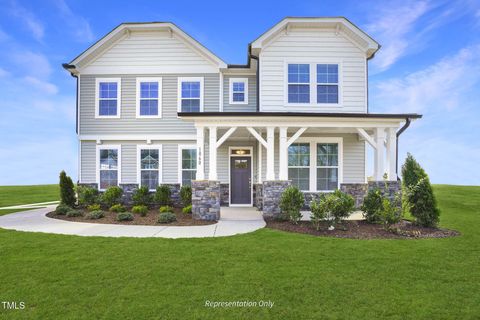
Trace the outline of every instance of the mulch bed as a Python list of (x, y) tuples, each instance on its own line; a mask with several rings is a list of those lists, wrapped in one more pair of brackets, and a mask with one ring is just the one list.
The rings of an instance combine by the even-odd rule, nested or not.
[[(167, 225), (170, 226), (187, 226), (208, 225), (215, 224), (217, 221), (212, 221), (196, 220), (192, 218), (192, 214), (183, 214), (180, 208), (174, 208), (174, 212), (178, 221), (166, 224), (157, 223), (159, 213), (158, 209), (151, 209), (145, 217), (143, 217), (138, 214), (134, 214), (134, 221), (116, 221), (117, 213), (105, 211), (105, 217), (98, 219), (87, 219), (83, 216), (77, 217), (68, 217), (65, 215), (58, 215), (53, 212), (48, 213), (46, 217), (75, 222), (80, 222), (104, 224), (138, 225), (163, 226)], [(79, 210), (85, 213), (89, 212), (87, 210)]]
[(363, 220), (357, 221), (344, 221), (341, 225), (337, 225), (334, 230), (329, 231), (327, 223), (322, 224), (318, 232), (310, 221), (301, 221), (296, 225), (288, 221), (279, 221), (270, 219), (265, 221), (267, 222), (267, 228), (291, 232), (307, 234), (318, 236), (341, 238), (364, 239), (404, 239), (427, 238), (443, 238), (461, 235), (458, 231), (446, 229), (434, 228), (428, 228), (417, 226), (408, 221), (404, 220), (392, 226), (394, 231), (388, 231), (378, 224), (370, 224)]

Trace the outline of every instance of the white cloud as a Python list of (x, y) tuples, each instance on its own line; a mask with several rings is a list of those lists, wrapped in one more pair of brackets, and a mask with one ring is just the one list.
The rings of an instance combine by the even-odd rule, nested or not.
[(40, 53), (35, 53), (31, 51), (17, 51), (12, 53), (11, 52), (11, 57), (14, 62), (16, 62), (20, 69), (23, 69), (27, 73), (38, 78), (46, 78), (52, 74), (52, 68), (48, 59), (46, 56)]
[(45, 28), (41, 21), (30, 11), (23, 7), (15, 1), (12, 1), (10, 11), (11, 14), (26, 26), (29, 31), (31, 32), (33, 37), (38, 41), (42, 41), (45, 33)]
[(58, 90), (57, 86), (51, 83), (39, 79), (31, 76), (27, 76), (23, 78), (25, 82), (31, 85), (40, 91), (40, 92), (51, 95), (52, 94), (57, 94)]
[(92, 42), (95, 38), (92, 29), (88, 21), (83, 17), (73, 12), (64, 0), (56, 0), (55, 3), (65, 24), (67, 25), (73, 34), (76, 40), (80, 42)]

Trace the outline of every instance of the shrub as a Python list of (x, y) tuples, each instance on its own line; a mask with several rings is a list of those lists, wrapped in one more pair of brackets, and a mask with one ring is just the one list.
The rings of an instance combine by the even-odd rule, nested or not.
[(185, 215), (186, 214), (191, 214), (192, 212), (192, 205), (189, 205), (185, 207), (182, 209), (182, 211)]
[(120, 205), (123, 192), (123, 191), (120, 187), (116, 186), (111, 186), (104, 192), (101, 198), (103, 203), (105, 207), (109, 208), (114, 205), (119, 203)]
[(288, 186), (284, 191), (281, 196), (280, 203), (280, 208), (283, 214), (287, 216), (289, 220), (295, 224), (298, 224), (302, 216), (300, 210), (304, 203), (304, 196), (302, 192), (295, 186)]
[(101, 210), (101, 206), (98, 204), (91, 204), (93, 205), (89, 205), (87, 208), (88, 211), (94, 211)]
[(341, 223), (344, 219), (348, 218), (355, 208), (355, 203), (354, 199), (351, 195), (344, 193), (339, 190), (335, 190), (334, 192), (326, 196), (327, 205), (330, 213), (333, 219), (335, 224)]
[(190, 185), (183, 185), (180, 190), (180, 199), (183, 206), (186, 207), (190, 206), (192, 203), (192, 189)]
[(328, 203), (325, 196), (321, 196), (319, 199), (312, 201), (310, 205), (311, 211), (311, 221), (314, 225), (316, 228), (316, 230), (319, 230), (321, 221), (326, 220), (330, 218)]
[(381, 192), (378, 188), (368, 191), (367, 195), (364, 199), (364, 201), (360, 209), (363, 211), (363, 215), (368, 223), (379, 223), (381, 220), (380, 211), (382, 210), (383, 202), (383, 197)]
[(379, 212), (380, 218), (380, 222), (382, 223), (385, 230), (390, 230), (390, 226), (395, 223), (399, 222), (402, 216), (402, 211), (399, 205), (399, 200), (398, 198), (391, 202), (387, 197), (382, 197), (382, 204)]
[(169, 212), (173, 213), (173, 208), (169, 206), (163, 206), (159, 208), (159, 212), (162, 213)]
[(176, 216), (174, 213), (170, 212), (163, 212), (159, 214), (158, 219), (158, 223), (170, 223), (176, 221)]
[(168, 185), (162, 185), (157, 187), (154, 197), (155, 202), (160, 205), (163, 206), (169, 205), (170, 203), (171, 191)]
[(147, 215), (148, 211), (148, 207), (144, 205), (137, 205), (132, 208), (132, 212), (136, 214), (140, 214), (143, 218), (144, 217)]
[(144, 186), (143, 186), (133, 191), (132, 197), (133, 203), (135, 205), (150, 206), (152, 202), (152, 196), (149, 191), (148, 187)]
[(83, 213), (81, 211), (73, 209), (69, 209), (71, 210), (67, 211), (66, 216), (69, 217), (78, 217), (83, 215)]
[(134, 219), (134, 215), (132, 213), (128, 212), (121, 212), (117, 214), (117, 221), (132, 221)]
[(79, 206), (83, 207), (87, 207), (91, 205), (99, 203), (100, 199), (98, 190), (97, 189), (86, 186), (78, 186), (77, 189), (78, 198), (78, 202)]
[(407, 188), (417, 185), (419, 181), (423, 178), (428, 177), (424, 170), (410, 153), (408, 153), (405, 162), (402, 166), (402, 178), (403, 186)]
[(89, 212), (84, 216), (88, 219), (96, 220), (97, 219), (103, 218), (105, 216), (105, 212), (101, 210), (96, 210)]
[(109, 210), (109, 211), (118, 213), (122, 212), (126, 212), (126, 208), (122, 205), (120, 204), (116, 204), (112, 206), (111, 206)]
[(414, 186), (407, 188), (406, 192), (407, 194), (407, 200), (409, 204), (410, 212), (415, 219), (416, 224), (426, 227), (436, 227), (439, 221), (440, 211), (437, 206), (436, 199), (429, 181), (428, 177), (424, 177)]
[(71, 207), (75, 206), (76, 202), (75, 192), (74, 189), (74, 185), (71, 178), (70, 177), (66, 175), (65, 171), (61, 171), (59, 179), (60, 195), (61, 199), (61, 203), (62, 203)]
[(58, 215), (65, 215), (68, 211), (72, 209), (72, 208), (64, 204), (60, 203), (55, 210), (55, 213)]

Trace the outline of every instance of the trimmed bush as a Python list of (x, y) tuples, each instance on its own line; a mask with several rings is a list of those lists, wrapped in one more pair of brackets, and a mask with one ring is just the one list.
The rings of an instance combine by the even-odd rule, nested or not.
[(105, 212), (101, 210), (93, 210), (95, 211), (88, 212), (85, 216), (86, 219), (90, 219), (94, 220), (102, 218), (105, 216)]
[(191, 206), (192, 202), (192, 189), (190, 185), (183, 185), (180, 190), (180, 199), (183, 206), (186, 207)]
[(163, 206), (159, 208), (159, 212), (162, 213), (169, 212), (173, 213), (173, 208), (169, 206)]
[(116, 204), (112, 206), (111, 206), (109, 210), (109, 211), (118, 213), (122, 212), (126, 212), (126, 208), (122, 205), (120, 204)]
[(62, 203), (71, 207), (74, 207), (76, 203), (75, 191), (74, 190), (74, 185), (71, 178), (70, 177), (66, 175), (65, 171), (61, 171), (59, 178), (59, 182), (60, 192), (61, 203)]
[(439, 221), (440, 211), (438, 208), (436, 200), (430, 183), (428, 177), (424, 177), (414, 186), (407, 188), (407, 200), (409, 204), (410, 212), (415, 219), (415, 223), (424, 227), (436, 227)]
[(280, 203), (280, 208), (283, 215), (287, 217), (292, 223), (297, 224), (302, 217), (300, 210), (304, 203), (304, 196), (302, 192), (295, 186), (288, 186), (284, 191), (281, 196)]
[(397, 223), (401, 220), (402, 216), (402, 211), (399, 205), (399, 200), (398, 198), (391, 202), (388, 198), (383, 197), (382, 200), (382, 204), (381, 208), (379, 212), (380, 216), (380, 222), (382, 223), (385, 230), (390, 230), (391, 225)]
[(328, 203), (325, 198), (326, 198), (323, 194), (319, 199), (312, 201), (310, 205), (311, 211), (311, 221), (314, 225), (317, 231), (320, 229), (320, 224), (321, 222), (330, 218)]
[(132, 200), (134, 205), (137, 206), (139, 205), (144, 206), (150, 206), (152, 202), (152, 196), (149, 191), (148, 187), (144, 186), (141, 187), (137, 189), (135, 189), (132, 195)]
[(101, 197), (102, 202), (105, 207), (109, 208), (116, 204), (120, 204), (121, 202), (123, 191), (120, 187), (116, 186), (111, 186), (105, 191)]
[(158, 219), (158, 223), (170, 223), (176, 221), (176, 216), (174, 213), (170, 212), (163, 212), (159, 214)]
[(100, 202), (100, 198), (98, 190), (94, 188), (86, 186), (78, 186), (77, 188), (78, 202), (79, 206), (83, 207), (87, 207), (92, 205), (97, 204)]
[(71, 210), (67, 211), (66, 216), (69, 217), (76, 217), (83, 216), (83, 213), (81, 211), (74, 209), (69, 209)]
[(56, 207), (55, 212), (58, 215), (66, 215), (66, 213), (70, 210), (72, 210), (72, 208), (64, 204), (61, 203)]
[(98, 204), (91, 204), (93, 205), (89, 205), (87, 208), (88, 211), (96, 211), (101, 210), (101, 206)]
[(147, 215), (148, 211), (148, 207), (144, 205), (137, 205), (132, 207), (132, 213), (139, 214), (143, 217), (145, 217)]
[(335, 190), (335, 191), (327, 196), (328, 206), (331, 215), (334, 220), (335, 224), (341, 223), (344, 219), (348, 218), (355, 208), (355, 203), (354, 198), (350, 195), (343, 192), (339, 190)]
[(182, 210), (183, 213), (186, 214), (191, 214), (192, 212), (192, 205), (191, 205), (184, 207)]
[(382, 221), (381, 212), (383, 208), (383, 197), (381, 192), (377, 187), (376, 189), (370, 190), (365, 198), (363, 203), (360, 209), (363, 211), (363, 215), (368, 223), (378, 223)]
[(161, 206), (166, 206), (170, 204), (171, 200), (171, 191), (169, 186), (167, 185), (162, 185), (157, 187), (154, 197), (154, 201)]
[(117, 221), (130, 221), (134, 220), (134, 215), (132, 213), (128, 212), (121, 212), (117, 214)]

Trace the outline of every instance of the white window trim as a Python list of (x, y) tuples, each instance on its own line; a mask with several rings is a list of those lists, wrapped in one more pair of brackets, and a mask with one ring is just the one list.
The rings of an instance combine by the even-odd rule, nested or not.
[[(159, 154), (159, 165), (158, 172), (159, 170), (158, 181), (159, 185), (163, 183), (163, 174), (162, 176), (163, 168), (163, 161), (162, 146), (161, 144), (159, 145), (137, 145), (137, 183), (140, 188), (141, 186), (141, 150), (149, 149), (150, 150), (158, 150)], [(150, 189), (150, 191), (154, 191), (157, 189)]]
[[(229, 104), (241, 104), (245, 105), (248, 104), (248, 78), (230, 78), (229, 81)], [(233, 83), (235, 82), (240, 82), (244, 83), (244, 101), (233, 101)]]
[[(303, 60), (284, 60), (284, 105), (294, 107), (322, 107), (339, 108), (343, 106), (343, 61), (339, 60), (332, 60), (326, 59), (313, 62), (311, 60), (307, 61)], [(310, 103), (288, 103), (288, 64), (309, 64), (310, 76)], [(317, 103), (317, 80), (316, 65), (319, 64), (338, 64), (338, 103)]]
[(309, 190), (303, 190), (303, 192), (325, 192), (323, 193), (334, 192), (331, 190), (317, 190), (317, 152), (316, 143), (338, 143), (338, 184), (337, 188), (340, 189), (340, 186), (343, 182), (343, 169), (344, 165), (343, 158), (343, 137), (301, 137), (294, 142), (297, 143), (310, 143), (310, 181)]
[(182, 98), (181, 94), (182, 94), (181, 90), (181, 86), (182, 82), (200, 82), (200, 112), (204, 112), (204, 77), (178, 77), (177, 90), (177, 111), (181, 113), (181, 106)]
[[(151, 118), (162, 118), (162, 78), (160, 77), (144, 77), (140, 78), (136, 78), (136, 118), (146, 119)], [(158, 114), (156, 115), (140, 115), (140, 103), (141, 93), (140, 95), (141, 88), (140, 84), (143, 82), (157, 82), (158, 84), (158, 97), (156, 100), (158, 100)], [(154, 100), (156, 99), (151, 98), (148, 100)]]
[[(121, 78), (96, 78), (95, 85), (95, 118), (120, 118), (121, 116)], [(100, 98), (99, 93), (99, 84), (102, 82), (116, 82), (117, 84), (117, 115), (111, 116), (113, 115), (100, 115), (99, 112), (99, 102)]]
[(118, 154), (118, 163), (117, 165), (118, 167), (117, 172), (118, 170), (117, 177), (117, 185), (118, 187), (121, 183), (121, 173), (122, 163), (121, 159), (122, 159), (121, 145), (97, 145), (96, 148), (96, 182), (100, 191), (103, 191), (107, 189), (101, 189), (100, 186), (100, 150), (111, 149), (116, 149)]
[[(177, 179), (179, 184), (182, 185), (182, 170), (183, 172), (182, 165), (182, 150), (187, 149), (194, 149), (198, 153), (197, 145), (193, 144), (194, 145), (178, 145), (178, 154), (177, 158), (178, 166)], [(198, 171), (198, 161), (197, 163), (197, 167), (196, 171)], [(198, 160), (198, 154), (197, 156), (197, 162)]]

